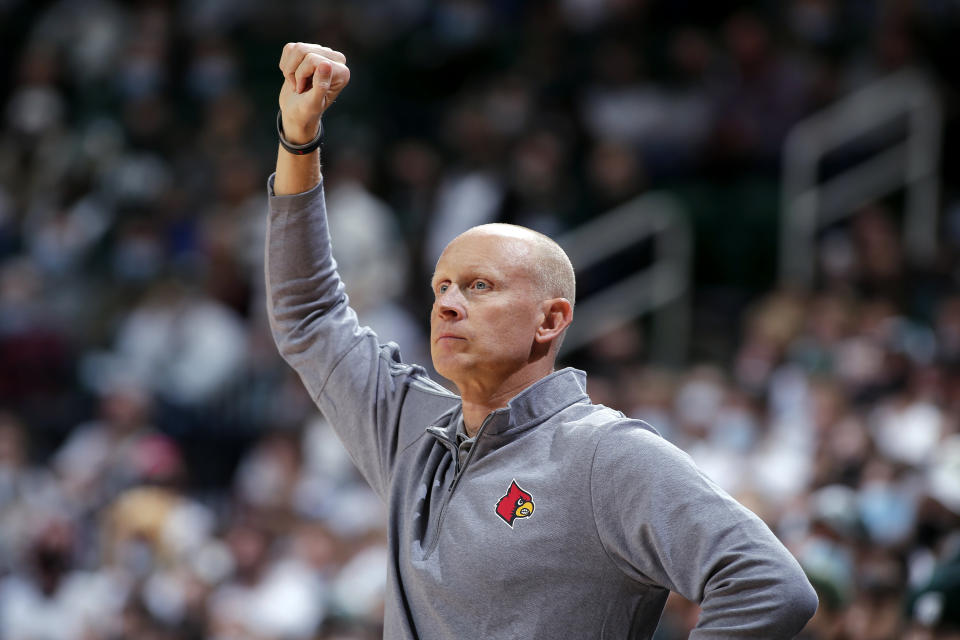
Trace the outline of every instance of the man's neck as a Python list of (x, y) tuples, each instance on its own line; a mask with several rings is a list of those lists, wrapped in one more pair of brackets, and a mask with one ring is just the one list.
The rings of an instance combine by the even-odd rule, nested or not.
[(533, 368), (518, 372), (493, 389), (482, 386), (475, 380), (468, 384), (457, 384), (462, 400), (462, 412), (466, 434), (471, 437), (476, 435), (484, 421), (490, 413), (504, 407), (516, 396), (524, 390), (553, 371), (552, 365), (548, 368)]

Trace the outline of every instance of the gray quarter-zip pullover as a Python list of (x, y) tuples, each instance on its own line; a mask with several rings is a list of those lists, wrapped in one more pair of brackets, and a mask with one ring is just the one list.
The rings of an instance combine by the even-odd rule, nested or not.
[(271, 178), (266, 274), (270, 323), (281, 355), (295, 368), (319, 408), (336, 430), (362, 474), (387, 505), (389, 554), (384, 637), (390, 639), (651, 639), (670, 589), (701, 604), (702, 614), (691, 639), (760, 638), (767, 640), (794, 638), (815, 610), (817, 598), (797, 563), (763, 522), (700, 473), (688, 456), (663, 439), (646, 424), (589, 401), (584, 372), (566, 368), (541, 379), (486, 418), (471, 445), (457, 438), (462, 409), (459, 398), (428, 379), (422, 367), (403, 363), (396, 344), (381, 345), (369, 329), (359, 326), (335, 267), (326, 221), (322, 185), (300, 195), (274, 197)]

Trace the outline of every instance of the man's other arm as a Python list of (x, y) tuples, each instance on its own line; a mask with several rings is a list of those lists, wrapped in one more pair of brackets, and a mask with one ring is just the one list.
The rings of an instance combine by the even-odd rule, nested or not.
[(690, 640), (739, 639), (787, 640), (796, 636), (816, 610), (818, 598), (798, 563), (762, 521), (703, 475), (687, 455), (652, 432), (627, 425), (617, 425), (602, 439), (596, 453), (592, 473), (592, 489), (597, 527), (610, 559), (632, 578), (677, 592), (701, 606), (701, 615)]

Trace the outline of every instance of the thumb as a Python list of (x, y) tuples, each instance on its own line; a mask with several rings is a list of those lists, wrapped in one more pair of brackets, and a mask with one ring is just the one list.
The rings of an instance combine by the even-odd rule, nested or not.
[(321, 73), (322, 69), (318, 67), (314, 80), (314, 86), (322, 89), (323, 97), (323, 109), (328, 108), (336, 99), (349, 82), (350, 74), (348, 66), (334, 62), (328, 68), (328, 73)]
[(313, 108), (321, 115), (333, 100), (328, 95), (330, 89), (331, 77), (333, 72), (331, 63), (324, 61), (316, 66), (311, 77), (304, 84), (309, 83), (309, 86), (304, 86), (301, 94), (305, 94)]

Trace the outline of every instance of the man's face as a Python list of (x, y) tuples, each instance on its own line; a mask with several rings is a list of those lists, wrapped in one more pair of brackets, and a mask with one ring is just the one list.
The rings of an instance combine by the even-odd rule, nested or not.
[(483, 232), (471, 231), (455, 239), (445, 250), (438, 262), (432, 283), (435, 299), (431, 315), (431, 354), (436, 370), (464, 390), (464, 385), (474, 381), (505, 379), (529, 362), (537, 327), (543, 318), (540, 299), (529, 268), (535, 256), (530, 244), (523, 239)]

